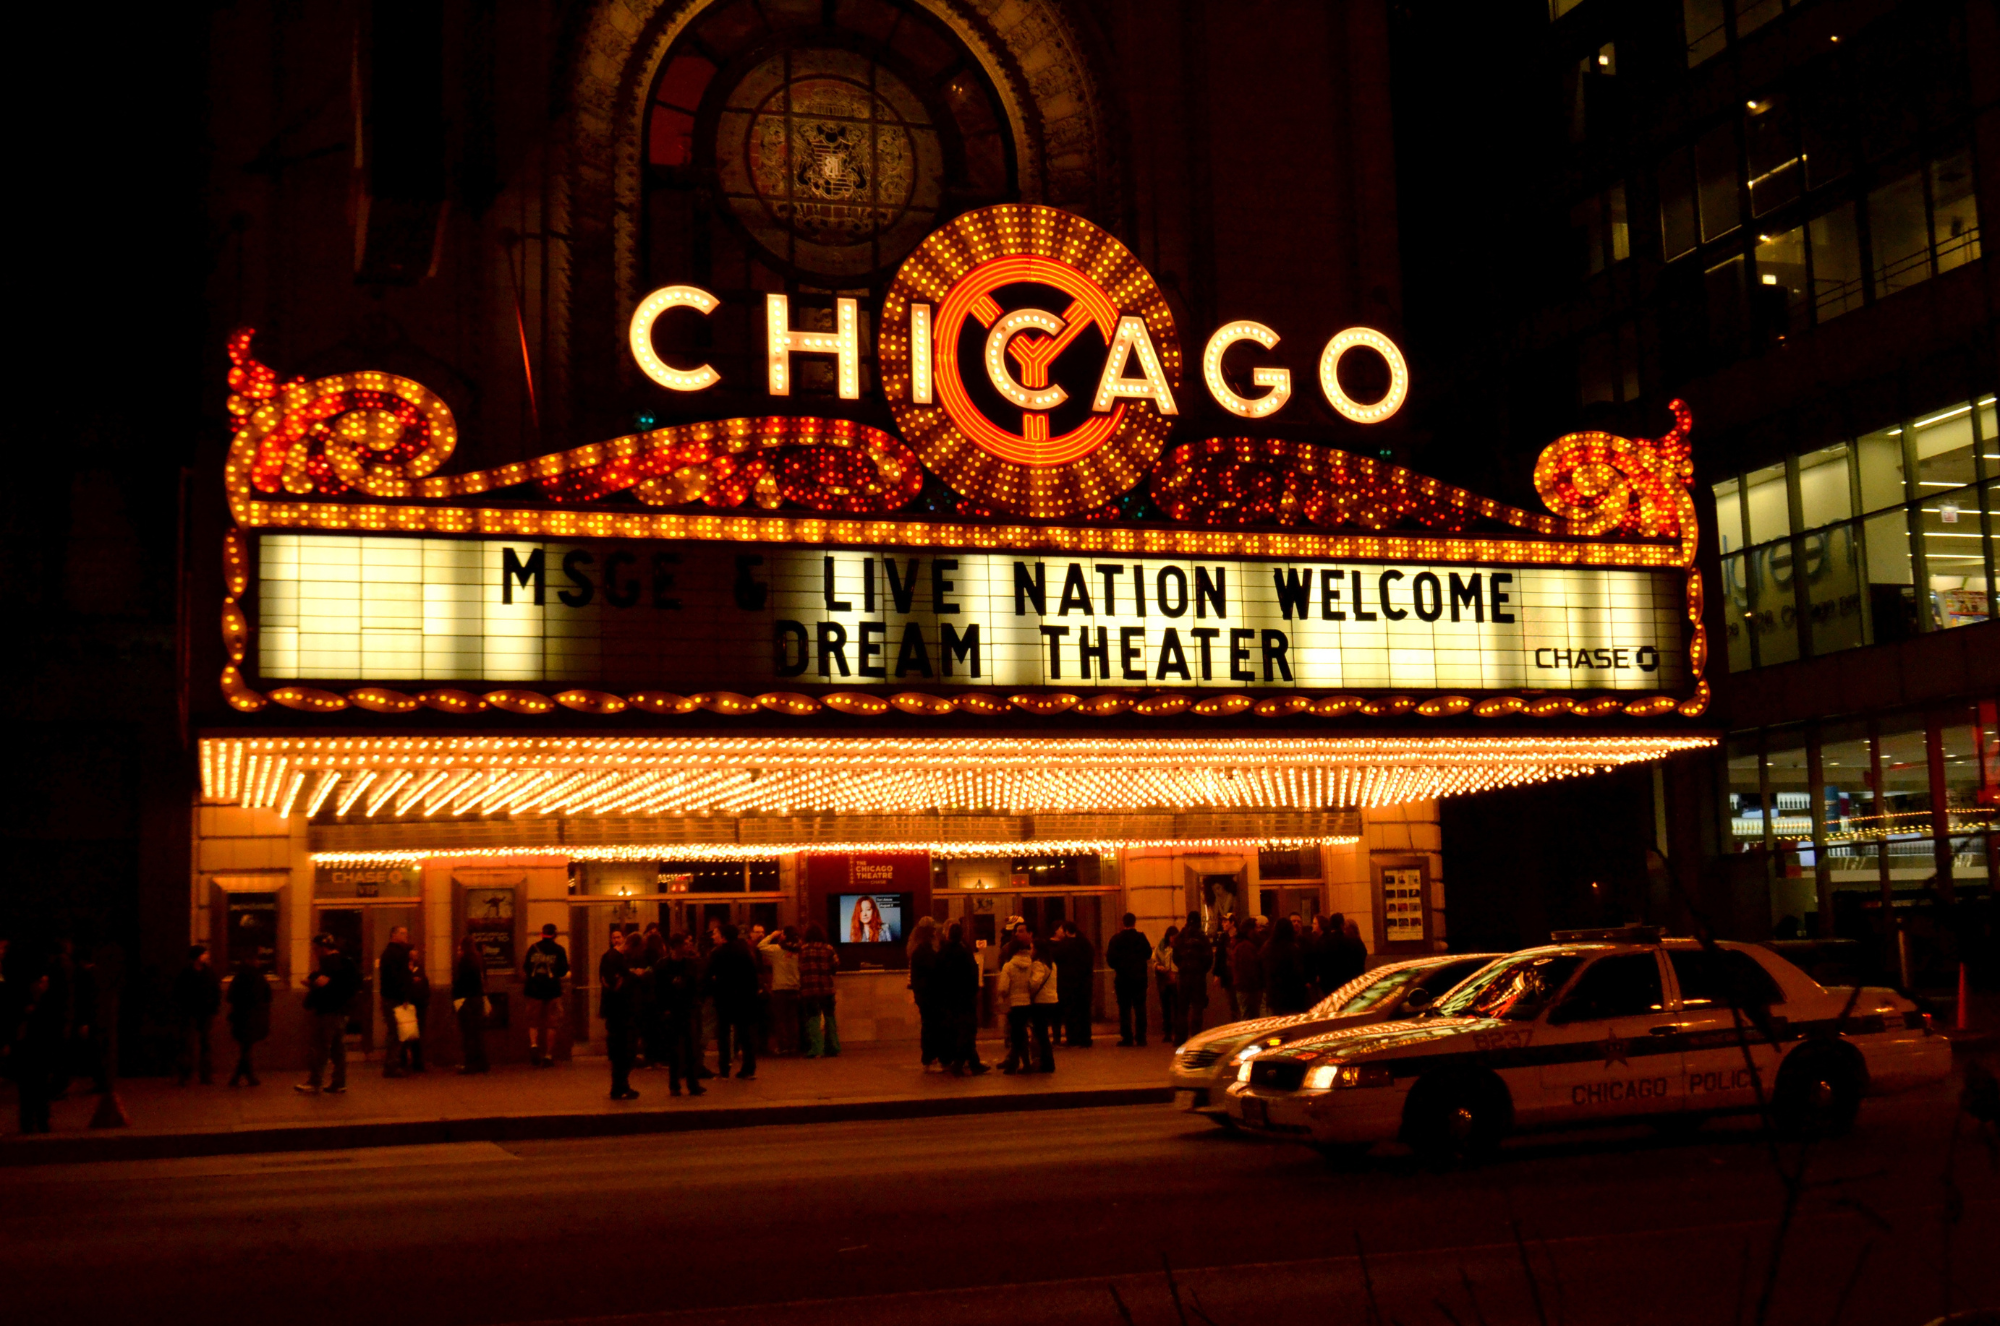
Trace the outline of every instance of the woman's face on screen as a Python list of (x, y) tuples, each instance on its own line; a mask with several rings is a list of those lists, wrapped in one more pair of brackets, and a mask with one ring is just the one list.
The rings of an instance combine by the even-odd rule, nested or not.
[(876, 905), (872, 899), (864, 897), (857, 904), (856, 917), (865, 922), (871, 922), (877, 919)]

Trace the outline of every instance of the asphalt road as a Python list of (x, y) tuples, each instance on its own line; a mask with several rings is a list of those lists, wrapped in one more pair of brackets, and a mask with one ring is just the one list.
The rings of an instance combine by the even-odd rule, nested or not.
[[(22, 1322), (283, 1321), (289, 1326), (622, 1320), (634, 1323), (1121, 1323), (1114, 1285), (1137, 1326), (1178, 1322), (1162, 1265), (1171, 1265), (1191, 1322), (1370, 1322), (1429, 1323), (1752, 1322), (1770, 1259), (1783, 1193), (1766, 1147), (1740, 1127), (1671, 1142), (1646, 1133), (1578, 1134), (1514, 1144), (1480, 1169), (1438, 1174), (1391, 1155), (1336, 1170), (1305, 1149), (1237, 1140), (1160, 1106), (514, 1145), (478, 1144), (0, 1170), (0, 1318)], [(1770, 1322), (1925, 1323), (1944, 1310), (1948, 1250), (1953, 1308), (2000, 1305), (2000, 1174), (1964, 1125), (1953, 1142), (1954, 1094), (1944, 1089), (1868, 1103), (1855, 1132), (1812, 1149), (1806, 1195), (1784, 1239)], [(1947, 1238), (1948, 1173), (1963, 1215)]]

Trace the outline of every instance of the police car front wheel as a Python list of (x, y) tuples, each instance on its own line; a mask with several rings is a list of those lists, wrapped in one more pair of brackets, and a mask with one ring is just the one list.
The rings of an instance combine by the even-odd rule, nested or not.
[(1863, 1071), (1850, 1054), (1834, 1049), (1805, 1048), (1795, 1052), (1781, 1065), (1772, 1100), (1774, 1120), (1780, 1131), (1788, 1135), (1832, 1135), (1845, 1131), (1855, 1119), (1863, 1089)]
[(1405, 1137), (1417, 1151), (1438, 1158), (1476, 1158), (1496, 1148), (1508, 1129), (1511, 1119), (1510, 1103), (1504, 1085), (1489, 1076), (1453, 1076), (1421, 1079), (1413, 1090), (1405, 1115)]

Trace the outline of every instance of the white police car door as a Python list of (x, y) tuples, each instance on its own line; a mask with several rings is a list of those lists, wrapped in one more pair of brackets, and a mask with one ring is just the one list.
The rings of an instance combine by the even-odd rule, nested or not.
[(1782, 990), (1754, 957), (1737, 949), (1719, 948), (1709, 952), (1696, 948), (1669, 949), (1668, 956), (1680, 995), (1680, 1010), (1675, 1017), (1683, 1050), (1685, 1105), (1690, 1110), (1749, 1109), (1770, 1098), (1782, 1045), (1773, 1045), (1757, 1024), (1761, 1021), (1782, 1036), (1785, 1023)]
[(1661, 968), (1656, 951), (1650, 950), (1610, 954), (1597, 959), (1580, 973), (1535, 1034), (1536, 1058), (1540, 1061), (1541, 1119), (1547, 1122), (1669, 1112), (1681, 1108), (1682, 1068), (1674, 1023), (1667, 1011)]

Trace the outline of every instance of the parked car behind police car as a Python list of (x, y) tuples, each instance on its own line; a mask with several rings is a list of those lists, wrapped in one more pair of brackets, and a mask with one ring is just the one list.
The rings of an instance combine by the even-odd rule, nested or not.
[(1250, 1057), (1228, 1091), (1247, 1129), (1331, 1148), (1358, 1148), (1396, 1139), (1433, 1152), (1477, 1153), (1516, 1129), (1632, 1121), (1676, 1122), (1756, 1109), (1767, 1099), (1782, 1127), (1844, 1127), (1864, 1097), (1944, 1079), (1952, 1066), (1949, 1043), (1909, 1001), (1883, 989), (1826, 989), (1762, 946), (1727, 943), (1706, 950), (1694, 940), (1659, 939), (1655, 931), (1559, 932), (1556, 943), (1520, 952), (1489, 965), (1415, 1017), (1351, 1033), (1299, 1040)]
[(1225, 1091), (1238, 1074), (1238, 1054), (1254, 1042), (1266, 1050), (1299, 1039), (1404, 1017), (1440, 996), (1501, 954), (1434, 955), (1377, 966), (1339, 987), (1304, 1013), (1231, 1023), (1194, 1035), (1176, 1053), (1168, 1070), (1177, 1108), (1205, 1115), (1221, 1126), (1233, 1127)]

